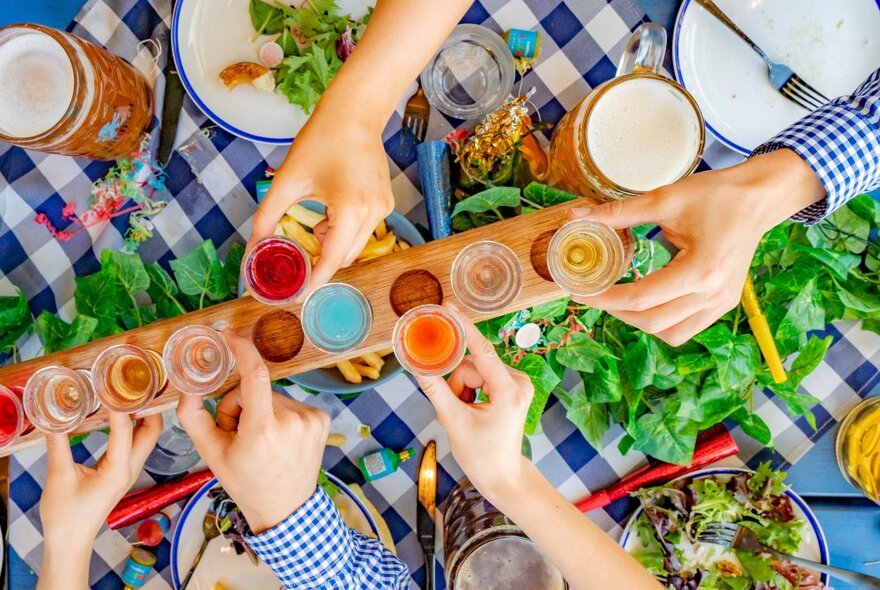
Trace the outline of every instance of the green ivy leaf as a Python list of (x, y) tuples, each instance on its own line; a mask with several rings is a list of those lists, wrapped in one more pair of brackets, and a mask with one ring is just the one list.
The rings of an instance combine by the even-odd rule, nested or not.
[(124, 330), (117, 324), (117, 310), (124, 307), (120, 301), (123, 297), (125, 302), (130, 304), (129, 297), (120, 292), (115, 278), (108, 269), (104, 268), (98, 272), (87, 276), (76, 278), (76, 289), (74, 297), (78, 313), (95, 318), (97, 323), (94, 336), (102, 337), (118, 333)]
[(596, 360), (593, 372), (581, 372), (582, 382), (585, 389), (587, 399), (591, 402), (618, 402), (622, 397), (622, 391), (619, 370), (617, 361), (612, 356), (603, 356)]
[[(848, 308), (863, 313), (872, 314), (880, 312), (880, 296), (876, 295), (876, 285), (872, 285), (861, 281), (851, 279), (842, 284), (838, 283), (838, 289), (837, 294), (843, 304)], [(875, 291), (875, 292), (868, 291), (869, 288)]]
[(808, 331), (824, 328), (825, 322), (825, 314), (820, 294), (816, 286), (817, 282), (815, 277), (807, 282), (791, 303), (786, 314), (783, 318), (775, 332), (775, 338), (780, 354), (784, 357), (797, 350), (806, 343), (806, 335)]
[(636, 342), (626, 348), (623, 359), (623, 374), (634, 388), (641, 389), (653, 385), (661, 389), (668, 389), (673, 387), (682, 380), (682, 375), (677, 372), (677, 368), (668, 351), (657, 339), (646, 333), (640, 333)]
[(0, 350), (13, 346), (18, 340), (33, 324), (33, 319), (26, 299), (22, 291), (16, 287), (17, 295), (0, 297)]
[(102, 255), (102, 272), (106, 272), (115, 278), (119, 287), (131, 297), (142, 291), (146, 291), (150, 284), (150, 280), (143, 263), (137, 254), (129, 254), (112, 250), (103, 250)]
[(549, 207), (554, 205), (571, 201), (580, 198), (579, 196), (538, 182), (530, 182), (523, 190), (523, 196), (529, 201), (543, 207)]
[(796, 250), (804, 253), (814, 258), (820, 262), (833, 272), (840, 280), (846, 280), (850, 272), (858, 267), (861, 262), (861, 257), (851, 253), (832, 250), (814, 248), (810, 248), (803, 246), (795, 246)]
[(568, 309), (568, 306), (571, 301), (570, 297), (567, 297), (540, 304), (532, 308), (530, 318), (534, 321), (540, 319), (554, 319), (566, 313)]
[(528, 435), (534, 434), (538, 429), (540, 419), (552, 390), (560, 383), (561, 379), (552, 369), (545, 359), (538, 354), (526, 354), (515, 367), (530, 377), (534, 387), (534, 396), (527, 415), (524, 432)]
[(679, 374), (685, 376), (696, 373), (702, 373), (715, 367), (716, 363), (710, 354), (704, 353), (687, 353), (679, 355), (675, 359), (676, 370)]
[(796, 390), (788, 381), (781, 383), (775, 383), (771, 381), (764, 384), (785, 403), (789, 412), (794, 415), (804, 415), (812, 428), (816, 430), (816, 424), (815, 417), (810, 408), (819, 402), (818, 398)]
[(681, 404), (674, 402), (666, 405), (661, 413), (650, 412), (643, 415), (637, 421), (638, 431), (635, 435), (635, 447), (645, 453), (662, 461), (682, 465), (686, 465), (690, 463), (693, 457), (697, 433), (699, 424), (689, 417), (677, 415)]
[(821, 339), (813, 335), (802, 349), (787, 373), (789, 383), (793, 388), (797, 388), (806, 376), (813, 372), (825, 357), (827, 351), (833, 340), (831, 336)]
[(245, 250), (244, 246), (239, 243), (233, 243), (228, 250), (225, 260), (223, 264), (224, 274), (226, 278), (230, 293), (234, 294), (238, 294), (241, 265)]
[(841, 207), (826, 219), (815, 225), (809, 227), (806, 232), (808, 240), (815, 248), (841, 250), (859, 254), (865, 250), (871, 227), (870, 222), (855, 213), (848, 207)]
[(730, 418), (740, 425), (745, 433), (757, 441), (764, 446), (772, 447), (772, 434), (769, 427), (759, 415), (748, 412), (744, 407), (740, 407), (730, 414)]
[(231, 293), (220, 261), (216, 250), (211, 240), (207, 240), (194, 250), (182, 257), (171, 261), (170, 264), (180, 290), (185, 295), (198, 298), (198, 309), (204, 308), (205, 298), (214, 301), (222, 301), (229, 297)]
[(569, 392), (562, 391), (557, 388), (556, 393), (566, 409), (566, 416), (578, 429), (593, 448), (602, 454), (604, 436), (609, 427), (609, 413), (607, 404), (601, 403), (594, 403), (587, 400), (586, 391), (582, 381)]
[(48, 311), (44, 310), (37, 319), (35, 323), (35, 331), (43, 343), (46, 353), (50, 353), (87, 343), (93, 338), (98, 321), (94, 318), (81, 314), (77, 315), (73, 322), (69, 324)]
[(698, 401), (701, 412), (700, 423), (701, 429), (709, 427), (725, 419), (739, 407), (741, 407), (742, 401), (739, 395), (741, 391), (734, 389), (726, 389), (720, 385), (720, 372), (715, 371), (709, 374), (706, 378), (700, 390)]
[(557, 350), (556, 359), (561, 365), (578, 371), (591, 372), (595, 369), (596, 363), (601, 357), (608, 356), (613, 356), (609, 349), (581, 332), (576, 332), (571, 334), (570, 340), (563, 346)]
[(717, 367), (718, 381), (721, 388), (725, 390), (740, 390), (753, 380), (755, 375), (755, 354), (756, 348), (754, 339), (751, 335), (745, 334), (734, 335), (727, 325), (719, 323), (700, 333), (694, 339), (708, 349)]
[(520, 203), (520, 190), (515, 187), (493, 187), (459, 201), (455, 206), (451, 215), (454, 217), (464, 212), (481, 213), (489, 211), (496, 211), (502, 207), (517, 207)]
[(170, 275), (160, 266), (158, 262), (155, 262), (145, 267), (150, 279), (150, 285), (147, 290), (153, 303), (155, 304), (157, 312), (162, 318), (169, 318), (186, 313), (186, 310), (177, 298), (179, 290), (176, 284)]

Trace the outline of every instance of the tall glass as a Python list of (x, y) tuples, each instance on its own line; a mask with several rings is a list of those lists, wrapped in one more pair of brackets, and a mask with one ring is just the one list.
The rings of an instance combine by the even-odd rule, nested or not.
[(60, 366), (48, 366), (39, 370), (30, 377), (24, 390), (23, 405), (27, 417), (39, 431), (51, 433), (65, 433), (73, 431), (91, 411), (93, 401), (90, 393), (91, 385), (78, 371)]
[(507, 590), (562, 590), (568, 587), (559, 571), (539, 548), (523, 532), (519, 527), (496, 508), (477, 491), (466, 479), (455, 488), (445, 502), (443, 540), (447, 587), (451, 590), (475, 590), (487, 588), (503, 588)]
[(657, 24), (646, 24), (639, 27), (630, 39), (616, 77), (598, 86), (561, 119), (554, 132), (550, 150), (550, 179), (552, 184), (581, 195), (593, 194), (603, 200), (631, 197), (677, 181), (693, 172), (699, 163), (705, 139), (705, 130), (701, 111), (692, 96), (680, 84), (660, 74), (666, 46), (666, 31)]
[(129, 63), (101, 48), (67, 33), (36, 24), (18, 24), (0, 28), (0, 139), (29, 149), (102, 160), (112, 160), (127, 156), (138, 147), (144, 132), (153, 119), (153, 95), (148, 83)]
[(200, 325), (193, 325), (179, 329), (167, 341), (163, 350), (163, 360), (169, 382), (182, 393), (193, 395), (208, 395), (214, 393), (222, 386), (234, 366), (234, 358), (221, 333), (209, 327)]
[(32, 425), (27, 419), (21, 401), (23, 390), (19, 388), (8, 388), (0, 385), (0, 450), (5, 449), (17, 441), (19, 437), (33, 429)]
[(133, 413), (145, 407), (157, 394), (163, 386), (164, 373), (160, 357), (134, 345), (122, 344), (105, 349), (95, 360), (91, 369), (95, 391), (105, 407), (118, 412)]
[(480, 241), (467, 246), (458, 254), (453, 263), (451, 271), (451, 284), (454, 292), (459, 301), (468, 308), (478, 313), (494, 313), (509, 306), (517, 299), (523, 286), (522, 265), (514, 252), (503, 244), (492, 241)]

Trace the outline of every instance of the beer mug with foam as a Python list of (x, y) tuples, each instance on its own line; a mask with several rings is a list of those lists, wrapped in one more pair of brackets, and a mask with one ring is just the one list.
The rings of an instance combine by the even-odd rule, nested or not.
[(705, 138), (704, 122), (699, 108), (692, 96), (679, 84), (660, 73), (666, 46), (666, 32), (660, 25), (644, 24), (635, 31), (629, 40), (615, 78), (598, 86), (561, 119), (554, 133), (550, 149), (551, 183), (571, 192), (584, 195), (593, 194), (604, 200), (631, 197), (677, 181), (693, 172), (700, 160)]

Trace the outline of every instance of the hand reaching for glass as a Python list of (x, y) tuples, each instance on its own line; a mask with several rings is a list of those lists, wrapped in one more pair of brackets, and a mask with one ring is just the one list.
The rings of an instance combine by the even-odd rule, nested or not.
[(680, 181), (633, 198), (608, 203), (589, 209), (574, 209), (571, 217), (587, 217), (615, 228), (623, 228), (649, 223), (659, 224), (666, 238), (680, 250), (667, 266), (633, 283), (616, 285), (596, 296), (573, 298), (581, 303), (607, 311), (618, 318), (675, 346), (683, 344), (738, 304), (749, 267), (756, 248), (764, 233), (797, 212), (822, 198), (825, 192), (818, 178), (804, 161), (791, 150), (783, 149), (748, 160), (731, 168), (695, 174)]
[(129, 415), (108, 410), (110, 432), (106, 452), (93, 469), (74, 462), (67, 434), (46, 434), (48, 464), (46, 484), (39, 504), (45, 544), (38, 588), (82, 588), (88, 586), (88, 565), (94, 541), (109, 513), (136, 480), (148, 456), (154, 447), (162, 431), (162, 415), (146, 416), (138, 426), (134, 426)]
[(240, 386), (225, 396), (217, 407), (217, 423), (203, 405), (203, 397), (181, 395), (178, 407), (178, 418), (202, 457), (217, 477), (220, 483), (241, 509), (252, 531), (257, 534), (273, 527), (285, 519), (309, 499), (316, 490), (318, 475), (329, 430), (329, 417), (323, 411), (272, 392), (268, 369), (254, 346), (249, 340), (226, 332), (224, 336), (235, 357), (241, 380)]
[[(528, 461), (521, 454), (524, 425), (534, 391), (531, 381), (527, 375), (505, 365), (498, 356), (490, 342), (482, 335), (470, 319), (451, 305), (446, 306), (454, 311), (464, 327), (469, 353), (446, 381), (441, 377), (417, 377), (419, 384), (436, 409), (439, 423), (444, 426), (448, 434), (453, 455), (478, 490), (490, 499), (518, 486)], [(477, 388), (488, 398), (488, 402), (473, 404), (468, 402)]]

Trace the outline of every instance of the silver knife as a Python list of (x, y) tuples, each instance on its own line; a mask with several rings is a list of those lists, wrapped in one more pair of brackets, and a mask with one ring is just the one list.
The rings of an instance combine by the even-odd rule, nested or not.
[[(167, 164), (173, 151), (174, 142), (185, 92), (179, 76), (173, 54), (172, 31), (169, 37), (169, 52), (168, 65), (166, 72), (163, 107), (160, 125), (160, 133), (157, 160), (163, 164)], [(172, 0), (172, 13), (176, 8), (176, 1)]]

